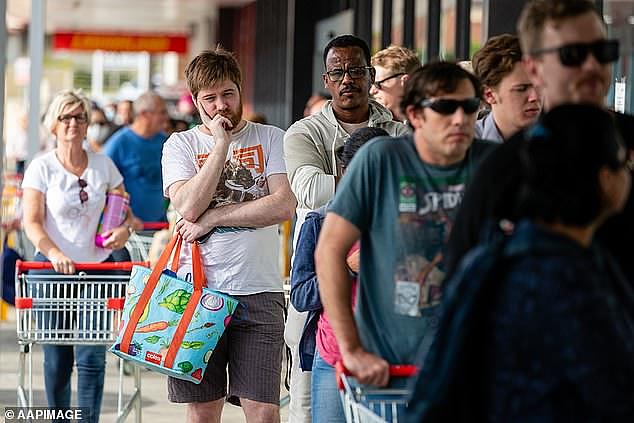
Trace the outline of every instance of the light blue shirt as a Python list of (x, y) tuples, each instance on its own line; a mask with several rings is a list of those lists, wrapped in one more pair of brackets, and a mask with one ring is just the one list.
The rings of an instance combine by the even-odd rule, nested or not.
[(495, 123), (492, 111), (484, 117), (478, 120), (477, 120), (475, 128), (475, 138), (487, 140), (492, 141), (498, 143), (503, 143), (504, 139), (498, 129)]

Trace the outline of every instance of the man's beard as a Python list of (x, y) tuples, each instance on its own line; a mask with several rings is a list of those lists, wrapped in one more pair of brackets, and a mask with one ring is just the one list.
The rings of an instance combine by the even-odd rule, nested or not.
[(235, 111), (231, 109), (221, 113), (220, 112), (221, 116), (228, 118), (231, 122), (233, 126), (233, 128), (236, 128), (242, 120), (243, 108), (241, 100), (237, 108)]
[(200, 115), (203, 116), (203, 114), (209, 116), (210, 121), (217, 113), (224, 117), (230, 120), (232, 124), (232, 129), (238, 126), (242, 119), (243, 111), (243, 107), (241, 99), (236, 111), (235, 111), (230, 108), (221, 112), (217, 112), (213, 116), (209, 115), (202, 105), (198, 105), (196, 106)]

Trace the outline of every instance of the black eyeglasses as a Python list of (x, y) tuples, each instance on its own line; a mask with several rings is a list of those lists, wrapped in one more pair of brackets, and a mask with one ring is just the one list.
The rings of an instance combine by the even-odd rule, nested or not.
[(58, 121), (59, 121), (67, 125), (73, 120), (71, 119), (75, 119), (78, 124), (83, 124), (87, 123), (88, 119), (87, 115), (85, 114), (79, 114), (75, 115), (65, 114), (67, 115), (62, 115), (58, 117)]
[(439, 99), (435, 100), (427, 99), (422, 100), (419, 104), (422, 107), (428, 107), (438, 113), (445, 115), (450, 115), (456, 112), (456, 111), (460, 106), (466, 114), (471, 114), (477, 112), (480, 106), (480, 99), (476, 97), (462, 100), (446, 99)]
[(382, 88), (382, 84), (392, 79), (405, 75), (405, 73), (401, 72), (402, 73), (397, 73), (383, 79), (379, 81), (375, 81), (373, 84), (377, 89), (381, 90)]
[(81, 204), (82, 204), (88, 201), (88, 194), (86, 190), (85, 192), (85, 189), (88, 185), (86, 181), (79, 177), (78, 182), (78, 183), (80, 187), (79, 196)]
[(557, 47), (538, 49), (530, 53), (535, 55), (554, 52), (558, 52), (560, 61), (562, 65), (570, 67), (578, 67), (584, 63), (589, 53), (593, 55), (599, 63), (604, 64), (610, 63), (616, 61), (619, 57), (619, 40), (601, 40), (591, 43), (582, 43), (568, 44), (563, 46)]
[(367, 76), (369, 70), (374, 68), (368, 66), (362, 67), (353, 67), (346, 69), (334, 69), (325, 73), (328, 77), (331, 82), (338, 82), (344, 79), (346, 73), (353, 79), (360, 79)]

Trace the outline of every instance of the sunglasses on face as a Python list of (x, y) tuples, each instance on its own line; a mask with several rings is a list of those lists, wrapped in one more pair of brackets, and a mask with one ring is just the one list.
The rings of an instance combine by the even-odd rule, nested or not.
[(331, 82), (337, 82), (342, 81), (345, 77), (346, 72), (352, 79), (360, 79), (368, 75), (368, 71), (373, 67), (366, 66), (364, 67), (353, 67), (346, 69), (334, 69), (325, 73), (328, 77)]
[(390, 80), (401, 76), (405, 74), (405, 73), (400, 72), (402, 73), (397, 73), (383, 79), (379, 81), (375, 81), (373, 84), (377, 89), (381, 90), (382, 88), (382, 84)]
[(435, 100), (427, 99), (422, 100), (419, 104), (422, 107), (428, 107), (439, 114), (450, 115), (456, 112), (456, 111), (460, 106), (466, 114), (472, 114), (477, 112), (480, 106), (480, 99), (476, 97), (472, 98), (468, 98), (463, 100), (445, 99), (439, 99)]
[(534, 50), (531, 54), (537, 55), (546, 53), (557, 52), (562, 65), (570, 67), (577, 67), (583, 64), (586, 60), (589, 53), (591, 53), (599, 63), (604, 64), (610, 63), (616, 61), (619, 57), (619, 44), (618, 40), (602, 40), (591, 43), (582, 43), (568, 44), (560, 47), (546, 48)]
[(88, 194), (85, 190), (85, 189), (88, 185), (86, 181), (79, 177), (78, 182), (78, 183), (80, 187), (79, 196), (81, 204), (82, 204), (88, 201)]

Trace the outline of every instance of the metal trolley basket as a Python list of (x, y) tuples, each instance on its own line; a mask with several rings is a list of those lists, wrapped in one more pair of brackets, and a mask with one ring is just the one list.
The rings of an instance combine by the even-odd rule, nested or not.
[(149, 261), (149, 253), (155, 233), (161, 230), (170, 228), (168, 222), (144, 222), (144, 226), (143, 231), (133, 232), (130, 236), (126, 244), (126, 248), (128, 249), (132, 261)]
[[(27, 270), (52, 270), (51, 262), (30, 262), (16, 261), (16, 296), (15, 301), (18, 343), (20, 350), (18, 369), (18, 405), (24, 407), (33, 406), (32, 367), (32, 344), (78, 345), (111, 345), (115, 340), (120, 324), (130, 270), (133, 265), (148, 266), (146, 262), (75, 263), (78, 274), (71, 275), (49, 274), (27, 274)], [(141, 423), (141, 382), (139, 368), (134, 371), (134, 391), (125, 404), (123, 404), (123, 366), (120, 366), (117, 417), (117, 422), (123, 422), (134, 406), (136, 423)], [(98, 272), (117, 270), (119, 274), (102, 274)]]
[[(336, 365), (336, 372), (337, 382), (347, 423), (384, 423), (388, 422), (397, 423), (399, 419), (399, 415), (407, 405), (408, 389), (370, 388), (356, 384), (340, 361)], [(413, 365), (390, 365), (390, 377), (410, 377), (415, 375), (419, 369)]]

